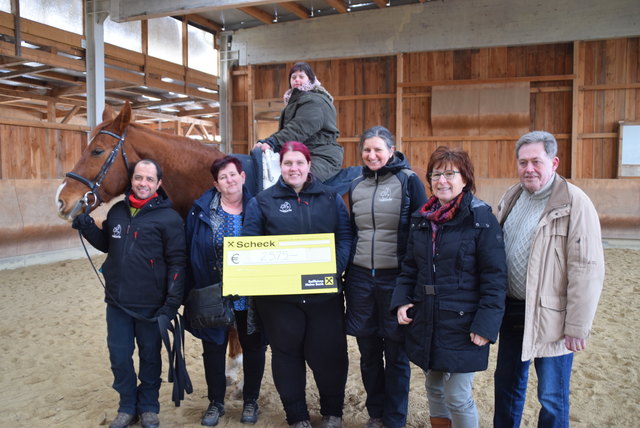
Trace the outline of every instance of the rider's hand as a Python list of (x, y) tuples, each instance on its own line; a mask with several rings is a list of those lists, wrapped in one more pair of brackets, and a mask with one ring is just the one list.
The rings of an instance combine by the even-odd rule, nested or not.
[(258, 140), (258, 141), (254, 146), (254, 148), (259, 147), (260, 147), (263, 152), (269, 149), (273, 150), (276, 144), (276, 141), (270, 137), (269, 138)]
[(93, 218), (85, 213), (81, 213), (75, 217), (72, 223), (72, 228), (78, 230), (82, 231), (86, 230), (91, 227), (95, 223)]
[(270, 148), (269, 144), (258, 142), (254, 145), (253, 149), (260, 148), (262, 152), (263, 152)]

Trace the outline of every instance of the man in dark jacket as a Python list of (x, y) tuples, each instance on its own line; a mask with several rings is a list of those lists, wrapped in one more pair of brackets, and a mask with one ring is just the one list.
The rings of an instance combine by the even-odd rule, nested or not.
[[(82, 234), (95, 248), (109, 254), (101, 268), (106, 282), (105, 292), (107, 328), (107, 340), (114, 381), (113, 386), (120, 396), (118, 413), (109, 428), (125, 428), (136, 422), (140, 415), (143, 428), (154, 428), (159, 426), (159, 391), (161, 383), (161, 350), (162, 340), (156, 319), (163, 315), (173, 320), (182, 301), (186, 252), (182, 221), (178, 213), (171, 208), (171, 203), (164, 191), (160, 188), (162, 173), (159, 165), (154, 160), (140, 160), (131, 171), (131, 189), (125, 193), (125, 199), (115, 204), (109, 211), (101, 229), (96, 226), (89, 214), (81, 214), (73, 221), (73, 228), (80, 230)], [(138, 386), (132, 357), (136, 342), (138, 346), (140, 383)]]

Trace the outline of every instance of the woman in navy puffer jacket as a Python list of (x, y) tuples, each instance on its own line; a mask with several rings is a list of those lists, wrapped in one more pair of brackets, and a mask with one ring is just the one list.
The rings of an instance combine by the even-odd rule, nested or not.
[(433, 195), (421, 209), (412, 215), (409, 242), (390, 307), (397, 308), (398, 324), (407, 325), (405, 344), (410, 360), (425, 370), (427, 391), (432, 427), (478, 427), (478, 415), (472, 393), (474, 372), (487, 369), (490, 343), (495, 343), (503, 317), (507, 282), (507, 271), (502, 231), (489, 206), (472, 194), (475, 190), (473, 167), (467, 153), (461, 150), (439, 147), (430, 157), (427, 173)]

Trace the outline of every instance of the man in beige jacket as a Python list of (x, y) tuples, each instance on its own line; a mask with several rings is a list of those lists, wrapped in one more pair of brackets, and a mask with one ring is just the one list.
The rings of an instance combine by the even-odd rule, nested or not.
[(507, 258), (509, 281), (505, 314), (500, 333), (497, 365), (495, 375), (495, 401), (494, 428), (519, 427), (525, 401), (530, 361), (533, 360), (538, 379), (538, 397), (541, 407), (538, 426), (549, 427), (568, 427), (570, 382), (573, 352), (585, 350), (604, 280), (604, 260), (598, 215), (591, 201), (585, 193), (556, 173), (559, 162), (556, 139), (549, 132), (535, 131), (523, 135), (516, 144), (517, 165), (520, 183), (508, 189), (499, 204), (497, 217), (503, 228)]

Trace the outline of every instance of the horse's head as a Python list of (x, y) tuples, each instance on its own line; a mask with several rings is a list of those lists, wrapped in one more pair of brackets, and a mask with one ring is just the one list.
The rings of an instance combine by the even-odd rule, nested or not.
[(90, 141), (72, 171), (68, 173), (57, 191), (56, 198), (58, 209), (58, 215), (65, 220), (71, 221), (80, 213), (93, 208), (123, 193), (129, 183), (127, 167), (129, 163), (126, 156), (124, 142), (127, 128), (131, 120), (131, 107), (127, 102), (119, 114), (114, 120), (111, 109), (107, 106), (103, 114), (103, 122), (92, 131)]

